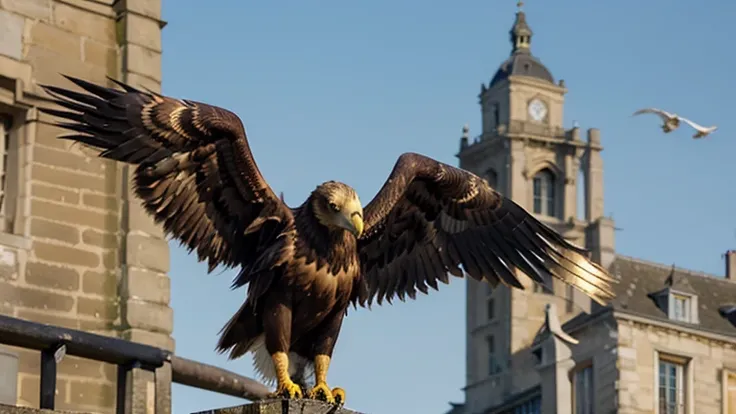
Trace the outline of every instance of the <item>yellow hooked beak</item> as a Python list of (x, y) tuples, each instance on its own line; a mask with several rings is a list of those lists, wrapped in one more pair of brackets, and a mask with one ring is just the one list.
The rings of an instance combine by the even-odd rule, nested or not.
[(364, 223), (362, 218), (360, 214), (356, 212), (351, 215), (351, 217), (352, 231), (356, 238), (358, 238), (361, 236), (364, 229)]

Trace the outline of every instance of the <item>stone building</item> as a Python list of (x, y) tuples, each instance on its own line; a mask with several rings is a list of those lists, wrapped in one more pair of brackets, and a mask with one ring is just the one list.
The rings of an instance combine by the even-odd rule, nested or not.
[[(0, 313), (29, 320), (89, 331), (171, 349), (175, 346), (171, 336), (173, 317), (169, 304), (168, 245), (159, 226), (155, 226), (129, 192), (129, 168), (96, 158), (92, 152), (55, 137), (63, 131), (50, 125), (53, 120), (35, 108), (49, 104), (40, 84), (72, 86), (61, 73), (112, 86), (106, 76), (159, 91), (161, 83), (161, 1), (153, 0), (0, 0), (0, 166), (2, 197), (0, 207)], [(106, 413), (114, 412), (116, 371), (113, 366), (66, 356), (58, 367), (57, 408)], [(39, 353), (5, 347), (0, 352), (0, 374), (7, 383), (10, 371), (17, 371), (17, 388), (4, 387), (0, 402), (28, 406), (39, 406)], [(17, 355), (17, 362), (7, 355)]]
[(469, 278), (467, 284), (466, 386), (464, 404), (452, 403), (451, 414), (541, 413), (630, 413), (683, 414), (736, 413), (736, 329), (719, 312), (720, 306), (736, 300), (736, 252), (727, 254), (727, 277), (708, 275), (615, 254), (614, 221), (604, 215), (602, 144), (600, 130), (590, 128), (582, 139), (579, 127), (565, 128), (563, 124), (565, 81), (556, 81), (550, 72), (532, 52), (532, 31), (521, 9), (510, 32), (512, 51), (488, 84), (482, 85), (479, 97), (482, 117), (482, 133), (472, 141), (465, 127), (458, 155), (460, 166), (486, 178), (490, 184), (526, 208), (570, 240), (591, 250), (593, 258), (621, 279), (616, 287), (617, 299), (609, 306), (601, 307), (581, 293), (553, 280), (541, 287), (526, 279), (527, 290), (494, 289)]

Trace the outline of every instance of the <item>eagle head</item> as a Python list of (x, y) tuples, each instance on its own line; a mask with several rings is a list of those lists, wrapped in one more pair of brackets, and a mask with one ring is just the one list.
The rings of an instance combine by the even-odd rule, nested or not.
[(314, 213), (319, 222), (331, 230), (346, 230), (350, 232), (357, 238), (362, 234), (364, 226), (363, 217), (363, 209), (359, 198), (355, 190), (349, 186), (340, 182), (328, 181), (318, 186), (312, 193), (311, 202)]

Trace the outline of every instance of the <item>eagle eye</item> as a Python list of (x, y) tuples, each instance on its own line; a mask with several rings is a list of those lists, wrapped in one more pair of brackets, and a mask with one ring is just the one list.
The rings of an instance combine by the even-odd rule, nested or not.
[(330, 209), (335, 212), (339, 212), (340, 210), (339, 206), (335, 203), (334, 202), (330, 202), (329, 205)]

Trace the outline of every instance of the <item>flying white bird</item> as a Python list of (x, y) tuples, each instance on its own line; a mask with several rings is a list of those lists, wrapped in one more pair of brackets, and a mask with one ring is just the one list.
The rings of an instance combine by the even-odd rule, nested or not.
[(662, 129), (666, 134), (676, 129), (680, 126), (680, 122), (685, 122), (698, 132), (692, 137), (695, 139), (701, 138), (707, 136), (719, 128), (716, 126), (704, 127), (688, 119), (673, 113), (671, 113), (655, 108), (645, 108), (637, 111), (632, 115), (637, 115), (645, 113), (652, 113), (658, 115), (663, 121)]
[(662, 129), (664, 133), (668, 133), (678, 128), (679, 127), (681, 118), (678, 115), (671, 113), (655, 108), (646, 108), (635, 111), (633, 115), (634, 116), (646, 113), (652, 113), (657, 115), (661, 118), (663, 122)]
[(705, 127), (698, 124), (683, 117), (677, 117), (682, 121), (689, 125), (697, 131), (693, 138), (696, 139), (702, 138), (710, 134), (719, 128), (716, 126)]

